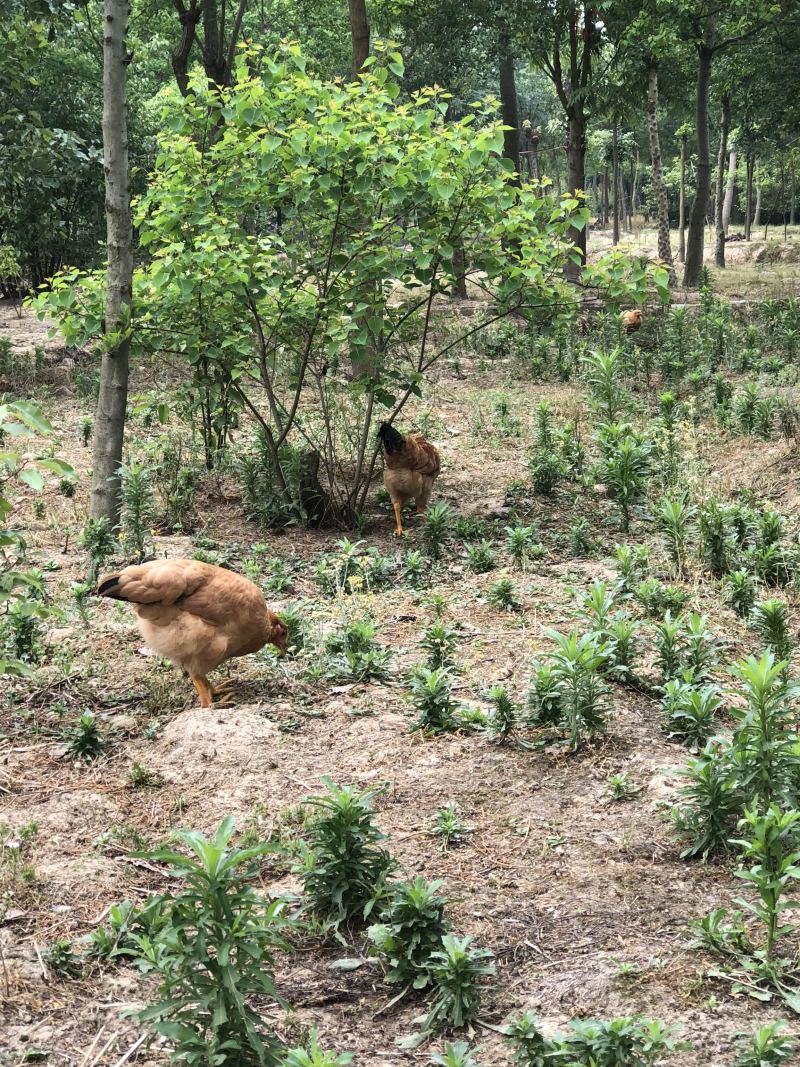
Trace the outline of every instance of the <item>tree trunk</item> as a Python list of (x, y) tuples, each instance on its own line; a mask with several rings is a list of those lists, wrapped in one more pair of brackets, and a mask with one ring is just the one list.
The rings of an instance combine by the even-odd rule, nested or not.
[(715, 250), (715, 263), (717, 267), (725, 268), (725, 243), (726, 235), (724, 223), (724, 170), (727, 153), (727, 146), (730, 124), (730, 95), (724, 92), (721, 99), (720, 133), (715, 188), (715, 229), (716, 233)]
[(791, 173), (790, 202), (790, 212), (789, 225), (795, 226), (796, 214), (796, 176), (793, 168)]
[(609, 201), (609, 170), (606, 166), (603, 176), (603, 228), (607, 228), (610, 216)]
[(100, 385), (94, 428), (91, 516), (108, 519), (113, 528), (119, 522), (119, 468), (121, 464), (127, 401), (129, 354), (128, 326), (132, 297), (133, 258), (129, 184), (127, 114), (127, 75), (130, 58), (126, 46), (128, 0), (104, 0), (103, 59), (103, 113), (102, 118), (107, 236), (107, 265), (105, 304), (106, 333), (100, 371)]
[(683, 135), (680, 145), (680, 171), (679, 194), (678, 235), (678, 261), (682, 263), (685, 261), (686, 250), (685, 231), (685, 181), (686, 159), (686, 143), (687, 139)]
[[(568, 190), (571, 195), (584, 190), (585, 182), (586, 118), (580, 106), (568, 115), (567, 165), (568, 173), (567, 178)], [(581, 263), (586, 263), (586, 228), (579, 230), (571, 227), (568, 238), (576, 245), (579, 252)], [(580, 273), (580, 266), (568, 260), (565, 276), (576, 281)]]
[(618, 245), (620, 240), (620, 204), (619, 189), (620, 175), (618, 145), (618, 128), (615, 120), (613, 127), (612, 134), (612, 164), (613, 186), (613, 228), (612, 241), (614, 246)]
[(696, 190), (690, 216), (683, 282), (685, 288), (697, 288), (703, 263), (704, 233), (710, 190), (710, 176), (711, 168), (709, 150), (708, 104), (712, 65), (714, 52), (711, 43), (714, 31), (713, 20), (707, 20), (704, 42), (698, 46), (698, 68), (696, 88), (696, 121), (698, 148)]
[(203, 31), (201, 48), (205, 73), (210, 83), (217, 86), (230, 86), (237, 47), (240, 38), (243, 19), (247, 8), (247, 0), (240, 0), (226, 41), (226, 7), (225, 0), (219, 5), (217, 0), (172, 0), (181, 28), (181, 37), (171, 53), (172, 68), (179, 88), (184, 97), (188, 92), (188, 73), (191, 50), (196, 40), (198, 23), (202, 20)]
[(729, 154), (728, 177), (723, 206), (722, 223), (726, 238), (729, 230), (733, 202), (734, 198), (736, 177), (737, 162), (738, 156), (736, 151), (732, 150)]
[(675, 285), (676, 278), (671, 249), (667, 187), (663, 177), (659, 135), (657, 120), (658, 88), (658, 73), (656, 65), (651, 65), (648, 74), (648, 89), (646, 109), (653, 184), (656, 196), (658, 237), (658, 256), (668, 266), (670, 284)]
[(541, 132), (539, 128), (535, 128), (532, 133), (531, 142), (531, 157), (532, 177), (535, 182), (539, 183), (541, 180), (541, 174), (538, 155), (538, 148), (541, 138)]
[(454, 239), (453, 250), (454, 248), (452, 262), (454, 278), (454, 284), (451, 292), (451, 296), (456, 299), (467, 299), (468, 295), (465, 274), (466, 268), (464, 247), (462, 238)]
[(364, 63), (368, 57), (370, 48), (370, 29), (366, 5), (366, 0), (348, 0), (352, 45), (352, 56), (351, 79), (355, 80), (362, 69)]
[(635, 158), (635, 165), (632, 164), (632, 180), (631, 197), (630, 220), (630, 229), (633, 233), (633, 221), (637, 211), (638, 183), (640, 164), (640, 154), (637, 146)]
[(499, 83), (501, 110), (501, 118), (504, 126), (509, 128), (504, 130), (503, 137), (504, 142), (503, 157), (511, 161), (515, 174), (508, 179), (515, 184), (520, 185), (519, 124), (518, 101), (516, 88), (514, 60), (509, 36), (506, 28), (501, 28), (498, 39)]
[(754, 228), (758, 228), (760, 224), (761, 204), (761, 186), (759, 178), (759, 161), (757, 158), (754, 165), (756, 196), (756, 200), (752, 224)]
[(745, 206), (744, 235), (746, 241), (751, 240), (752, 206), (754, 159), (752, 155), (748, 154), (746, 158), (746, 173)]

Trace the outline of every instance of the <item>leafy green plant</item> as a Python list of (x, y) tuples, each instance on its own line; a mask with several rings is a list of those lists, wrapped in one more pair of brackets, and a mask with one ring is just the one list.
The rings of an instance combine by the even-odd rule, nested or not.
[(794, 643), (789, 633), (787, 604), (776, 598), (771, 598), (759, 602), (752, 607), (751, 621), (754, 628), (764, 641), (765, 647), (779, 659), (788, 661), (791, 657)]
[(387, 982), (405, 985), (418, 990), (430, 985), (433, 954), (441, 949), (442, 939), (449, 931), (451, 925), (445, 920), (444, 911), (447, 901), (439, 892), (443, 884), (441, 880), (429, 882), (419, 877), (409, 881), (392, 884), (389, 899), (384, 903), (380, 923), (370, 926), (367, 932), (375, 952), (381, 960)]
[(655, 648), (656, 656), (655, 663), (659, 672), (662, 686), (666, 685), (669, 681), (677, 677), (684, 664), (682, 643), (683, 631), (683, 621), (679, 618), (673, 618), (671, 612), (667, 610), (661, 623), (655, 625)]
[(434, 559), (440, 559), (442, 549), (447, 540), (452, 522), (452, 511), (445, 501), (438, 501), (429, 507), (426, 513), (426, 520), (422, 533), (423, 542)]
[(427, 654), (426, 665), (433, 670), (441, 669), (450, 670), (455, 668), (455, 655), (458, 637), (458, 631), (439, 618), (435, 620), (424, 629), (420, 642), (420, 646)]
[(632, 799), (636, 795), (641, 792), (641, 788), (632, 781), (628, 772), (623, 771), (610, 775), (607, 780), (607, 791), (610, 799), (619, 801)]
[(759, 1027), (752, 1033), (739, 1032), (736, 1036), (734, 1047), (736, 1054), (733, 1067), (776, 1067), (791, 1060), (798, 1046), (797, 1041), (790, 1035), (779, 1032), (788, 1024), (783, 1020), (775, 1020)]
[(450, 731), (458, 728), (452, 696), (452, 681), (447, 669), (442, 667), (432, 669), (419, 665), (411, 672), (411, 694), (418, 716), (412, 727), (412, 731), (421, 730), (434, 733)]
[(74, 943), (67, 939), (59, 939), (48, 944), (43, 954), (43, 958), (48, 968), (58, 977), (64, 979), (81, 977), (83, 973), (83, 964), (79, 954), (75, 950)]
[(755, 604), (756, 594), (756, 587), (752, 575), (746, 570), (741, 569), (730, 572), (725, 582), (726, 589), (729, 603), (737, 615), (742, 618), (747, 618)]
[(308, 1047), (287, 1050), (284, 1058), (280, 1060), (278, 1067), (346, 1067), (353, 1062), (353, 1055), (349, 1053), (338, 1053), (325, 1051), (319, 1046), (317, 1031), (312, 1029), (309, 1038)]
[(695, 684), (694, 673), (690, 670), (683, 672), (683, 679), (673, 678), (664, 685), (664, 693), (662, 703), (666, 728), (670, 735), (678, 738), (687, 743), (692, 751), (699, 751), (715, 732), (718, 723), (717, 714), (722, 704), (716, 687), (709, 685), (701, 688)]
[(615, 613), (607, 623), (602, 635), (608, 646), (608, 672), (616, 680), (623, 682), (632, 675), (634, 659), (637, 651), (635, 637), (641, 625), (623, 610)]
[(462, 818), (456, 802), (451, 801), (436, 812), (432, 833), (441, 838), (442, 848), (444, 850), (462, 843), (469, 830)]
[(425, 575), (428, 569), (428, 562), (423, 553), (415, 549), (407, 551), (403, 561), (404, 573), (406, 580), (412, 585), (418, 585)]
[(401, 1047), (414, 1047), (431, 1035), (447, 1027), (460, 1028), (476, 1020), (480, 1009), (482, 979), (495, 974), (491, 951), (472, 948), (472, 938), (468, 936), (460, 939), (447, 933), (442, 939), (440, 948), (430, 956), (431, 994), (431, 1004), (427, 1013), (414, 1021), (420, 1025), (420, 1031), (412, 1037), (401, 1042)]
[(529, 463), (533, 489), (535, 493), (548, 497), (552, 496), (562, 476), (562, 461), (556, 452), (544, 449), (539, 449), (532, 456)]
[(618, 545), (615, 550), (615, 556), (617, 568), (618, 582), (621, 592), (630, 593), (635, 582), (643, 576), (647, 569), (648, 563), (647, 550), (645, 546)]
[(287, 947), (283, 936), (286, 926), (283, 901), (266, 899), (250, 885), (255, 860), (276, 847), (266, 842), (241, 851), (229, 846), (235, 831), (233, 818), (227, 817), (210, 840), (196, 831), (178, 831), (175, 840), (189, 850), (190, 856), (166, 847), (147, 854), (149, 859), (170, 865), (171, 876), (182, 881), (179, 888), (156, 898), (153, 907), (158, 919), (150, 933), (135, 935), (138, 951), (137, 964), (146, 973), (155, 973), (160, 979), (155, 1002), (138, 1014), (140, 1021), (148, 1023), (172, 1045), (172, 1061), (198, 1064), (235, 1057), (237, 1064), (274, 1067), (282, 1062), (281, 1046), (251, 1005), (251, 997), (258, 996), (281, 1002), (274, 983), (273, 962), (275, 949)]
[(573, 630), (568, 636), (552, 631), (549, 635), (558, 646), (549, 657), (560, 725), (566, 729), (570, 750), (575, 751), (586, 741), (605, 730), (605, 709), (607, 690), (600, 672), (607, 662), (608, 648), (595, 634), (580, 635)]
[(516, 707), (504, 686), (498, 684), (490, 688), (487, 695), (492, 707), (492, 712), (488, 721), (488, 729), (491, 735), (499, 742), (504, 742), (512, 736), (516, 728), (518, 715)]
[(712, 853), (727, 849), (736, 817), (741, 813), (742, 793), (737, 782), (728, 753), (713, 739), (696, 758), (691, 759), (680, 772), (686, 782), (680, 789), (680, 802), (672, 810), (672, 817), (676, 830), (689, 840), (681, 853), (681, 858), (700, 858), (704, 860)]
[(372, 806), (377, 790), (358, 791), (355, 787), (339, 787), (328, 777), (322, 777), (328, 795), (309, 796), (305, 802), (320, 813), (308, 826), (308, 840), (302, 852), (302, 862), (296, 870), (302, 882), (305, 895), (314, 911), (320, 914), (337, 930), (342, 923), (366, 920), (385, 893), (385, 881), (396, 865), (389, 853), (379, 845), (386, 837), (374, 824)]
[(584, 358), (583, 366), (590, 388), (590, 404), (598, 414), (602, 422), (613, 424), (625, 407), (626, 397), (620, 382), (624, 367), (624, 357), (621, 348), (616, 348), (608, 353), (593, 351)]
[(535, 412), (536, 418), (536, 441), (537, 449), (542, 452), (553, 451), (555, 444), (554, 423), (552, 407), (547, 400), (542, 400), (536, 406)]
[(572, 523), (569, 529), (569, 535), (570, 547), (573, 554), (577, 556), (581, 556), (589, 553), (592, 548), (592, 540), (590, 534), (590, 526), (587, 519), (583, 518), (579, 518)]
[(655, 513), (657, 525), (664, 538), (675, 578), (684, 578), (686, 571), (686, 545), (691, 522), (696, 512), (684, 496), (679, 498), (663, 497), (659, 502)]
[(430, 1063), (439, 1067), (480, 1067), (469, 1045), (465, 1042), (446, 1042), (442, 1053), (435, 1053), (431, 1056)]
[(734, 673), (742, 685), (746, 703), (744, 709), (731, 709), (738, 720), (733, 736), (733, 741), (738, 779), (745, 797), (751, 805), (770, 805), (777, 802), (793, 806), (797, 795), (797, 779), (800, 766), (796, 734), (790, 711), (791, 702), (797, 694), (797, 687), (787, 683), (784, 672), (786, 664), (777, 660), (772, 652), (766, 652), (759, 658), (751, 656), (734, 665)]
[(511, 579), (503, 578), (490, 587), (487, 594), (487, 598), (490, 603), (502, 610), (509, 611), (518, 611), (521, 605), (516, 596), (516, 588), (514, 583)]
[(645, 495), (650, 473), (651, 444), (640, 434), (634, 432), (630, 426), (617, 424), (607, 424), (600, 428), (599, 439), (602, 456), (601, 475), (612, 498), (618, 502), (621, 512), (622, 530), (628, 532), (632, 506)]
[(800, 880), (800, 851), (796, 851), (797, 837), (797, 825), (800, 820), (800, 811), (782, 811), (775, 805), (771, 805), (762, 816), (758, 811), (746, 809), (738, 828), (740, 832), (749, 832), (748, 836), (735, 841), (743, 850), (743, 860), (754, 860), (752, 868), (736, 871), (737, 876), (749, 883), (757, 898), (755, 902), (737, 901), (763, 922), (766, 927), (765, 959), (769, 962), (777, 937), (795, 930), (792, 925), (781, 925), (781, 915), (787, 910), (796, 906), (796, 902), (784, 899), (790, 883)]
[(652, 1067), (665, 1055), (690, 1048), (688, 1044), (678, 1039), (677, 1030), (660, 1020), (640, 1017), (620, 1017), (609, 1020), (571, 1019), (568, 1033), (558, 1033), (552, 1038), (546, 1037), (541, 1030), (536, 1016), (530, 1011), (511, 1023), (508, 1029), (508, 1041), (512, 1048), (512, 1062), (523, 1067), (547, 1067), (552, 1064), (562, 1067)]
[(88, 519), (78, 539), (78, 544), (87, 554), (89, 561), (89, 568), (87, 580), (90, 584), (95, 585), (99, 570), (103, 565), (115, 552), (117, 544), (106, 517)]
[(537, 547), (534, 528), (530, 526), (505, 527), (506, 539), (506, 546), (512, 561), (512, 565), (518, 569), (523, 569), (527, 563), (533, 556)]
[(124, 545), (130, 550), (137, 561), (142, 562), (152, 544), (152, 530), (156, 515), (156, 505), (153, 487), (153, 469), (133, 460), (129, 465), (120, 467), (121, 537)]
[(735, 541), (729, 528), (725, 511), (716, 500), (712, 499), (701, 506), (699, 513), (700, 547), (701, 557), (707, 569), (716, 577), (722, 577), (732, 569), (735, 550)]
[(68, 733), (66, 753), (76, 759), (92, 760), (98, 758), (105, 747), (105, 743), (94, 715), (88, 711), (81, 714), (77, 726)]
[(467, 551), (467, 565), (473, 573), (480, 574), (485, 573), (495, 568), (497, 564), (496, 556), (492, 547), (487, 541), (483, 540), (475, 545), (468, 546)]

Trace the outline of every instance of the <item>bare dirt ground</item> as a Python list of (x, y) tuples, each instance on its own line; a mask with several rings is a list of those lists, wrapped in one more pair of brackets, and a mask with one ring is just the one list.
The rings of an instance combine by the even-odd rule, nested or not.
[[(641, 1013), (681, 1025), (695, 1048), (668, 1061), (690, 1067), (732, 1063), (731, 1035), (786, 1014), (780, 1005), (732, 997), (726, 985), (704, 978), (709, 959), (687, 948), (688, 922), (740, 894), (741, 885), (728, 865), (685, 863), (666, 815), (688, 752), (665, 738), (658, 703), (640, 689), (613, 686), (607, 739), (572, 757), (498, 746), (482, 735), (413, 735), (404, 674), (420, 654), (416, 647), (434, 590), (448, 598), (450, 619), (461, 623), (459, 699), (481, 704), (487, 685), (501, 681), (524, 701), (532, 658), (550, 646), (547, 630), (568, 627), (575, 614), (574, 590), (614, 573), (610, 557), (621, 538), (616, 512), (600, 493), (561, 493), (551, 502), (534, 501), (533, 518), (546, 548), (545, 558), (514, 576), (524, 609), (512, 614), (490, 607), (485, 592), (505, 571), (473, 576), (459, 544), (425, 590), (398, 586), (372, 595), (382, 643), (397, 653), (391, 683), (340, 686), (305, 678), (301, 663), (260, 655), (235, 664), (241, 690), (233, 707), (200, 712), (185, 681), (162, 661), (139, 654), (141, 642), (123, 605), (92, 603), (87, 625), (69, 607), (69, 583), (83, 576), (85, 563), (75, 544), (85, 510), (89, 453), (78, 439), (89, 401), (75, 394), (74, 367), (59, 368), (54, 348), (48, 385), (34, 387), (58, 431), (58, 450), (82, 475), (75, 498), (46, 489), (44, 518), (33, 516), (33, 497), (21, 491), (19, 515), (36, 562), (54, 564), (47, 583), (67, 612), (47, 633), (47, 655), (33, 682), (3, 683), (0, 719), (0, 824), (37, 826), (28, 860), (36, 876), (17, 893), (0, 931), (0, 1062), (6, 1067), (40, 1059), (60, 1067), (120, 1066), (143, 1032), (124, 1012), (144, 1005), (150, 987), (133, 968), (98, 965), (78, 979), (59, 979), (43, 961), (47, 942), (89, 934), (121, 898), (140, 902), (166, 884), (160, 865), (128, 856), (131, 847), (157, 844), (178, 826), (212, 832), (226, 813), (269, 834), (282, 826), (285, 810), (321, 788), (320, 777), (386, 790), (377, 801), (377, 819), (404, 873), (444, 879), (454, 929), (494, 952), (498, 974), (487, 990), (483, 1015), (491, 1027), (530, 1007), (553, 1029), (576, 1015), (605, 1018)], [(523, 476), (536, 403), (547, 397), (561, 415), (574, 411), (581, 394), (573, 385), (534, 384), (509, 365), (482, 368), (476, 362), (462, 379), (443, 371), (426, 407), (445, 461), (437, 491), (463, 514), (501, 514), (505, 486)], [(374, 962), (344, 973), (329, 967), (339, 956), (363, 957), (363, 938), (349, 948), (300, 940), (295, 953), (278, 958), (278, 986), (293, 1008), (288, 1014), (265, 1005), (282, 1037), (298, 1040), (306, 1026), (317, 1025), (323, 1045), (354, 1052), (357, 1067), (427, 1063), (432, 1049), (398, 1052), (394, 1039), (409, 1033), (422, 1005), (408, 1002), (377, 1016), (390, 997)], [(336, 609), (312, 580), (313, 561), (337, 536), (304, 532), (267, 534), (244, 519), (234, 485), (204, 484), (200, 533), (222, 547), (236, 544), (234, 563), (255, 542), (266, 543), (294, 574), (294, 588), (274, 603), (303, 600), (316, 623), (326, 626)], [(773, 487), (779, 507), (794, 513), (799, 502), (795, 458), (783, 443), (760, 447), (715, 433), (697, 438), (697, 455), (725, 486)], [(712, 587), (691, 581), (694, 606), (708, 613), (723, 643), (723, 664), (750, 650), (752, 641)], [(64, 731), (86, 707), (95, 711), (110, 742), (103, 757), (88, 765), (64, 758)], [(431, 830), (436, 810), (455, 801), (471, 831), (462, 845), (443, 852)], [(524, 426), (520, 438), (498, 438), (483, 427), (501, 393)], [(485, 1067), (508, 1064), (508, 1052), (494, 1029), (478, 1027), (475, 1036)], [(387, 510), (375, 510), (365, 539), (388, 554), (397, 554)], [(627, 803), (609, 802), (606, 779), (624, 769), (642, 790)], [(565, 531), (580, 516), (589, 520), (594, 549), (575, 556)], [(126, 1062), (146, 1066), (166, 1063), (168, 1053), (156, 1044), (139, 1044)], [(44, 343), (41, 327), (28, 318), (8, 326), (16, 343)], [(291, 877), (267, 865), (261, 874), (265, 891), (297, 888)], [(132, 789), (127, 776), (136, 762), (159, 776), (155, 787)], [(186, 537), (159, 541), (162, 554), (184, 554), (192, 548)], [(137, 390), (159, 383), (157, 367), (137, 372)], [(631, 539), (650, 539), (652, 530), (637, 520)]]

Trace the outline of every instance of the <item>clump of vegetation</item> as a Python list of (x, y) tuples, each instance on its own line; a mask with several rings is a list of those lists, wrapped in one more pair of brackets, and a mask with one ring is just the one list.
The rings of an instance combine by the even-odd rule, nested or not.
[(411, 673), (411, 695), (413, 704), (417, 712), (417, 718), (411, 729), (435, 733), (447, 732), (458, 729), (460, 725), (455, 714), (455, 706), (452, 696), (452, 678), (445, 667), (431, 668), (419, 665)]
[(226, 817), (211, 840), (194, 831), (179, 831), (175, 838), (190, 852), (189, 856), (166, 847), (148, 854), (149, 858), (169, 865), (173, 876), (182, 881), (178, 889), (157, 897), (152, 906), (157, 918), (149, 933), (137, 935), (137, 963), (144, 972), (157, 975), (159, 982), (155, 1000), (139, 1016), (170, 1044), (175, 1061), (199, 1062), (210, 1057), (223, 1060), (233, 1055), (241, 1065), (279, 1065), (282, 1061), (282, 1048), (276, 1036), (265, 1028), (264, 1021), (251, 1005), (255, 996), (278, 1000), (273, 965), (275, 949), (287, 947), (284, 936), (287, 925), (284, 902), (265, 898), (250, 885), (254, 860), (276, 847), (265, 843), (241, 851), (229, 846), (235, 830), (233, 819)]
[(433, 833), (441, 839), (442, 848), (445, 852), (448, 848), (461, 844), (469, 830), (462, 818), (457, 804), (452, 801), (437, 811), (434, 822)]
[(67, 740), (67, 754), (73, 758), (90, 761), (99, 757), (105, 746), (105, 742), (94, 714), (88, 711), (81, 714), (77, 726), (70, 731)]
[(558, 1033), (551, 1038), (545, 1036), (534, 1013), (529, 1012), (512, 1022), (508, 1028), (508, 1042), (512, 1049), (512, 1062), (523, 1067), (540, 1067), (545, 1064), (562, 1064), (567, 1067), (648, 1067), (657, 1063), (666, 1055), (691, 1048), (678, 1038), (676, 1029), (657, 1019), (652, 1020), (641, 1017), (622, 1017), (609, 1020), (572, 1019), (568, 1033)]
[(386, 981), (392, 984), (404, 984), (418, 991), (430, 985), (434, 954), (440, 950), (443, 937), (450, 931), (450, 924), (443, 916), (447, 901), (439, 892), (443, 884), (441, 880), (429, 882), (419, 877), (409, 881), (392, 884), (389, 898), (383, 904), (380, 923), (370, 926), (367, 932), (375, 951), (382, 963)]
[(300, 864), (296, 869), (310, 907), (336, 930), (344, 923), (366, 921), (385, 895), (387, 878), (395, 867), (394, 860), (381, 844), (385, 837), (374, 823), (372, 804), (378, 790), (359, 791), (353, 787), (339, 787), (327, 776), (322, 778), (328, 794), (307, 797), (305, 803), (318, 811), (318, 816), (309, 824)]
[(583, 744), (605, 730), (605, 715), (607, 688), (603, 680), (602, 671), (608, 661), (608, 648), (596, 634), (579, 635), (576, 630), (567, 635), (551, 632), (556, 648), (543, 663), (535, 664), (533, 691), (529, 699), (529, 705), (538, 723), (564, 729), (570, 751), (575, 751)]

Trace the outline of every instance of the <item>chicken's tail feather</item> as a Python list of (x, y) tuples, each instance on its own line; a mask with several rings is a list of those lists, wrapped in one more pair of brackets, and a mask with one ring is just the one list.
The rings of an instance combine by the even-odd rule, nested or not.
[(96, 591), (99, 596), (106, 596), (115, 599), (127, 599), (121, 594), (120, 587), (120, 574), (115, 574), (104, 577), (100, 581)]
[(404, 436), (388, 423), (383, 422), (378, 431), (378, 436), (382, 443), (386, 453), (391, 454), (398, 453), (402, 450), (404, 442)]

